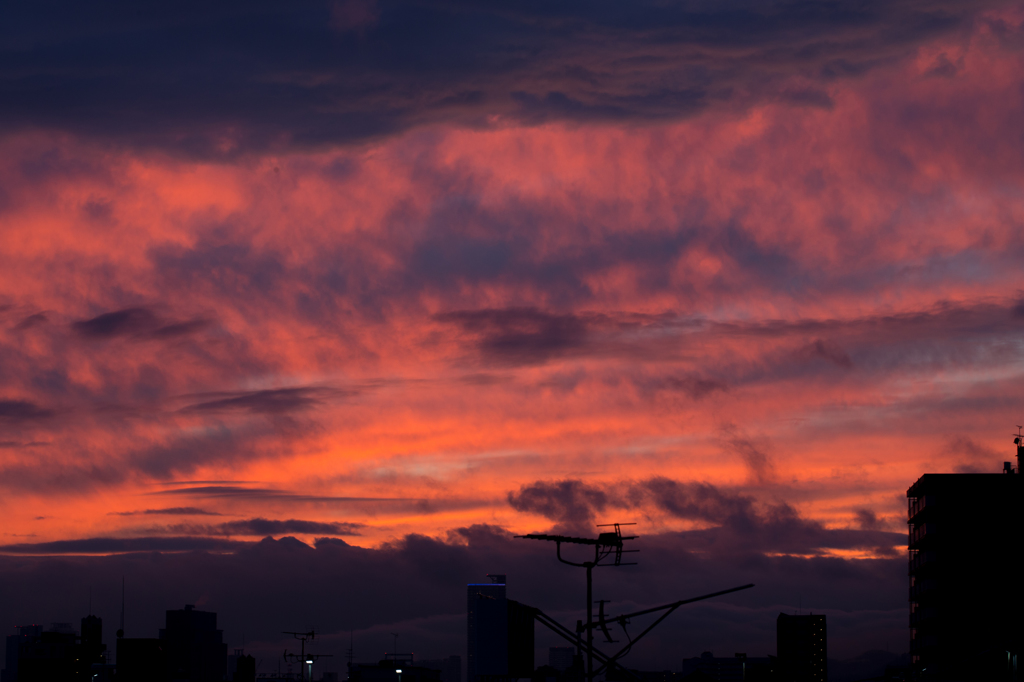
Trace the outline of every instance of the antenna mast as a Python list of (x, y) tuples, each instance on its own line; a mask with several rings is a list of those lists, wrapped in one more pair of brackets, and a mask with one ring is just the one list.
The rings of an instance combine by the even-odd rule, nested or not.
[(122, 597), (120, 619), (120, 627), (116, 634), (117, 638), (124, 638), (125, 616), (125, 579), (122, 575)]
[(305, 653), (305, 642), (315, 639), (315, 629), (308, 632), (295, 632), (287, 631), (282, 634), (291, 634), (296, 639), (301, 640), (301, 650), (300, 654), (288, 653), (286, 648), (283, 657), (286, 662), (290, 659), (297, 661), (300, 667), (300, 682), (306, 679), (306, 670), (304, 666), (308, 666), (309, 670), (309, 680), (312, 682), (312, 666), (314, 662), (320, 658), (329, 657), (332, 655)]
[[(587, 673), (587, 682), (594, 682), (593, 660), (594, 656), (593, 639), (593, 614), (592, 569), (599, 566), (612, 566), (635, 565), (635, 563), (622, 563), (622, 553), (638, 552), (640, 550), (624, 550), (623, 541), (635, 539), (639, 536), (623, 536), (621, 530), (622, 525), (636, 525), (633, 523), (598, 524), (599, 528), (613, 527), (614, 531), (600, 532), (597, 539), (545, 534), (527, 534), (518, 538), (556, 542), (556, 555), (559, 561), (568, 565), (586, 568), (586, 586), (587, 618), (586, 627)], [(594, 546), (594, 559), (589, 561), (573, 562), (561, 557), (561, 543), (587, 545)], [(612, 563), (601, 563), (613, 555)]]

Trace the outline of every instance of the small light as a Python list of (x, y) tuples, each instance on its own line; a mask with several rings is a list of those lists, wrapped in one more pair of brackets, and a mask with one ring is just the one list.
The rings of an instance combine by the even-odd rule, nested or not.
[(396, 669), (396, 673), (401, 674), (403, 673), (402, 669)]
[(311, 659), (307, 659), (306, 662), (308, 664), (312, 664), (315, 662)]

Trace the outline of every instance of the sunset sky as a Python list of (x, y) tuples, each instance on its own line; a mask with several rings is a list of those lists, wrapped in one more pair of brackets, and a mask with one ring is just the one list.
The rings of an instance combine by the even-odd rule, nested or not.
[[(751, 581), (760, 587), (695, 612), (717, 625), (679, 624), (678, 639), (647, 652), (665, 665), (709, 647), (774, 654), (774, 614), (803, 607), (827, 612), (835, 655), (906, 646), (905, 491), (922, 472), (1000, 471), (1020, 419), (1024, 366), (1024, 11), (1015, 3), (896, 0), (872, 2), (373, 2), (74, 3), (55, 0), (0, 7), (0, 530), (0, 627), (85, 616), (86, 590), (96, 590), (112, 641), (122, 573), (152, 582), (132, 636), (154, 636), (163, 610), (194, 602), (221, 613), (228, 639), (277, 646), (276, 633), (312, 623), (347, 647), (349, 629), (364, 632), (371, 659), (398, 628), (430, 655), (464, 654), (464, 585), (490, 571), (509, 573), (509, 595), (567, 614), (584, 603), (578, 574), (511, 534), (552, 530), (592, 535), (596, 523), (636, 521), (642, 567), (604, 576), (607, 598), (648, 605)], [(245, 596), (227, 586), (244, 567), (251, 589), (272, 591), (294, 563), (311, 567), (303, 589), (338, 589), (349, 596), (311, 615), (289, 601), (243, 617)], [(352, 591), (384, 609), (356, 608)]]

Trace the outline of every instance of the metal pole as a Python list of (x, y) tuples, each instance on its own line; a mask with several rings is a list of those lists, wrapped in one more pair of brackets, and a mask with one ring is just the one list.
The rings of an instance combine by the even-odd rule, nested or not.
[(593, 682), (594, 678), (593, 667), (593, 611), (592, 607), (593, 603), (592, 596), (592, 571), (593, 565), (588, 563), (586, 567), (587, 581), (587, 676), (588, 682)]

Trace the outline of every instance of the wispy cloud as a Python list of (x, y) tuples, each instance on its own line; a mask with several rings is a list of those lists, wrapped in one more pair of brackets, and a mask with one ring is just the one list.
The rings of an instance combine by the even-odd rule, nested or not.
[(199, 401), (182, 408), (183, 412), (230, 412), (237, 411), (264, 414), (279, 414), (309, 409), (317, 406), (328, 400), (335, 400), (358, 394), (353, 390), (343, 390), (326, 387), (294, 387), (235, 393), (213, 393), (182, 397)]
[(324, 536), (358, 536), (364, 524), (341, 522), (324, 522), (294, 519), (276, 520), (261, 518), (254, 518), (243, 520), (231, 521), (213, 525), (173, 524), (161, 530), (173, 535), (210, 536), (255, 536), (260, 537), (290, 535), (294, 534)]
[(138, 511), (109, 512), (108, 515), (125, 516), (152, 515), (201, 515), (222, 516), (217, 512), (213, 512), (194, 507), (171, 507), (173, 508), (149, 509)]
[(140, 552), (236, 551), (248, 544), (240, 541), (215, 538), (195, 537), (166, 537), (120, 538), (98, 537), (73, 540), (63, 540), (48, 542), (0, 545), (0, 554), (41, 555), (108, 554)]

